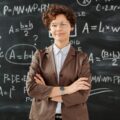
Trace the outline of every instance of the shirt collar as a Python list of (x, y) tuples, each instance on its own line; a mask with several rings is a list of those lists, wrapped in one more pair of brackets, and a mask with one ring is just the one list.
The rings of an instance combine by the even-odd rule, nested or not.
[(59, 52), (59, 51), (63, 51), (61, 52), (66, 55), (68, 52), (70, 48), (71, 44), (69, 43), (68, 45), (61, 49), (59, 48), (54, 44), (53, 45), (53, 51), (56, 56)]

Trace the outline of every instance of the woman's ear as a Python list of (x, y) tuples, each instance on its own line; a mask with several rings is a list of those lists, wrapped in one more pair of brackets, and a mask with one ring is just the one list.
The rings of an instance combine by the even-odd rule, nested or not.
[(51, 33), (51, 31), (49, 30), (50, 35)]
[(50, 27), (49, 30), (49, 34), (52, 38), (52, 33)]

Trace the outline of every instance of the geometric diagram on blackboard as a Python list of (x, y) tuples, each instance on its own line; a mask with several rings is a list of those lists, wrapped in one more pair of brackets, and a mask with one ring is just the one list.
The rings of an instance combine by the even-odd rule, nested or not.
[(99, 88), (95, 89), (92, 89), (90, 95), (91, 96), (103, 93), (114, 92), (114, 91), (109, 88)]
[[(77, 35), (77, 25), (75, 23), (74, 30), (71, 32), (70, 37), (76, 37)], [(49, 38), (52, 38), (52, 36), (49, 31)]]
[(91, 1), (92, 0), (77, 0), (78, 5), (82, 6), (86, 6), (90, 5)]
[(32, 57), (37, 48), (33, 45), (29, 44), (16, 44), (14, 45), (9, 48), (8, 49), (5, 54), (5, 58), (8, 63), (19, 65), (29, 65), (31, 62)]

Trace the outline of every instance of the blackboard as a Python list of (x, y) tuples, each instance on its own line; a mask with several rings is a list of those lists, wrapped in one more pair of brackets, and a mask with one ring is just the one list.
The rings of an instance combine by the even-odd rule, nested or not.
[(74, 30), (71, 34), (70, 39), (71, 39), (71, 43), (76, 49), (84, 51), (88, 53), (89, 59), (91, 65), (92, 75), (92, 88), (90, 96), (88, 102), (88, 107), (90, 118), (90, 120), (120, 120), (120, 63), (120, 1), (118, 0), (56, 0), (0, 0), (0, 120), (28, 120), (28, 116), (31, 103), (31, 98), (27, 96), (25, 85), (26, 77), (30, 62), (33, 54), (37, 48), (42, 49), (48, 46), (53, 43), (53, 41), (50, 35), (43, 25), (41, 19), (41, 13), (46, 10), (48, 6), (52, 3), (57, 3), (64, 4), (70, 6), (74, 9), (77, 16), (77, 23)]

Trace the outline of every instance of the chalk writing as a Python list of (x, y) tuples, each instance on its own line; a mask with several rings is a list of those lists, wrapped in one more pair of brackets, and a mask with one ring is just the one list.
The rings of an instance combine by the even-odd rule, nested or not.
[(109, 88), (98, 88), (96, 89), (92, 89), (90, 95), (91, 96), (100, 94), (105, 93), (113, 92), (115, 91)]
[[(7, 61), (12, 64), (25, 65), (26, 65), (30, 64), (31, 60), (32, 57), (36, 49), (36, 47), (32, 45), (26, 44), (18, 44), (16, 45), (15, 45), (9, 48), (6, 52), (5, 57), (6, 61)], [(24, 46), (24, 50), (23, 48)]]
[(40, 6), (36, 3), (34, 3), (29, 5), (25, 6), (27, 5), (23, 5), (19, 6), (21, 5), (16, 5), (12, 6), (4, 5), (3, 10), (3, 15), (6, 16), (7, 14), (11, 14), (11, 16), (24, 14), (28, 14), (33, 13), (31, 14), (38, 12), (40, 13), (41, 12), (45, 11), (47, 8), (49, 4), (41, 4)]
[[(50, 43), (50, 39), (52, 42), (52, 37), (43, 26), (41, 19), (42, 12), (46, 10), (49, 5), (55, 1), (44, 1), (39, 0), (39, 2), (34, 1), (24, 1), (20, 0), (14, 1), (2, 0), (0, 6), (0, 93), (1, 105), (3, 104), (7, 105), (12, 103), (12, 109), (8, 109), (5, 105), (5, 110), (7, 111), (11, 110), (20, 104), (19, 111), (25, 110), (27, 105), (32, 102), (32, 98), (27, 95), (27, 90), (25, 85), (27, 77), (27, 74), (32, 57), (37, 48), (40, 49), (48, 47)], [(90, 96), (100, 95), (100, 102), (103, 103), (102, 94), (109, 98), (111, 102), (116, 104), (120, 97), (119, 93), (120, 79), (119, 71), (120, 63), (119, 39), (120, 27), (119, 20), (119, 15), (120, 5), (119, 0), (116, 3), (116, 0), (93, 0), (95, 1), (89, 0), (73, 0), (70, 5), (66, 0), (65, 4), (69, 4), (72, 8), (73, 6), (77, 17), (77, 23), (74, 28), (70, 35), (70, 43), (79, 51), (83, 50), (88, 52), (89, 60), (92, 65), (92, 88)], [(98, 99), (94, 103), (100, 105)], [(98, 106), (98, 110), (102, 110), (102, 107)], [(103, 107), (107, 104), (104, 101)], [(57, 3), (62, 2), (61, 0)]]
[(92, 0), (77, 0), (78, 5), (82, 6), (86, 6), (90, 5), (91, 1)]
[(3, 90), (1, 85), (0, 88), (0, 95), (3, 96)]
[(11, 25), (9, 30), (9, 32), (8, 30), (9, 34), (13, 34), (21, 31), (24, 31), (25, 36), (29, 36), (29, 30), (30, 32), (33, 28), (33, 24), (29, 19), (28, 24), (23, 24), (21, 21), (18, 27), (16, 28), (15, 29), (13, 25)]
[[(0, 59), (4, 58), (4, 51), (3, 53), (1, 46), (0, 48)], [(0, 69), (2, 66), (0, 62), (0, 64)]]
[[(19, 88), (17, 88), (17, 86), (22, 84), (25, 83), (26, 79), (27, 79), (27, 75), (26, 74), (24, 75), (25, 74), (19, 75), (21, 74), (4, 73), (3, 76), (3, 82), (4, 86), (8, 85), (7, 88), (8, 89), (6, 89), (1, 86), (0, 87), (0, 96), (4, 97), (5, 96), (6, 96), (11, 99), (15, 99), (13, 98), (16, 93), (17, 92)], [(25, 94), (26, 92), (26, 90), (24, 86), (23, 86), (21, 90), (21, 93)], [(23, 88), (23, 92), (22, 90)]]
[[(115, 0), (104, 0), (104, 2), (105, 4), (98, 3), (96, 6), (96, 11), (98, 12), (102, 12), (100, 11), (104, 12), (108, 12), (111, 11), (116, 12), (114, 11), (120, 10), (120, 5), (119, 4), (113, 5), (115, 4), (109, 4), (111, 2)], [(96, 0), (96, 2), (101, 2), (101, 0)], [(107, 3), (108, 3), (108, 4), (107, 4)]]
[(1, 47), (0, 48), (0, 58), (3, 58), (4, 56), (4, 54)]
[(114, 85), (120, 85), (120, 76), (119, 75), (107, 76), (108, 75), (104, 76), (101, 75), (97, 76), (92, 76), (92, 82), (95, 83), (106, 83), (106, 84), (110, 83)]
[(97, 84), (102, 83), (103, 84), (104, 82), (104, 87), (106, 83), (106, 86), (106, 87), (100, 88), (92, 89), (91, 92), (90, 96), (91, 96), (104, 93), (115, 92), (114, 90), (108, 87), (107, 86), (110, 84), (114, 85), (117, 86), (115, 85), (120, 85), (120, 76), (118, 75), (111, 75), (113, 76), (103, 75), (104, 76), (100, 75), (99, 76), (97, 75), (98, 76), (94, 75), (93, 77), (92, 75), (92, 83), (95, 84), (93, 83)]
[(5, 85), (8, 81), (10, 84), (20, 84), (21, 82), (25, 82), (27, 78), (27, 75), (13, 74), (4, 73), (3, 76), (3, 82)]
[(80, 45), (80, 40), (76, 39), (71, 39), (70, 42), (72, 45)]
[[(93, 1), (96, 2), (95, 9), (96, 12), (102, 12), (100, 11), (105, 12), (113, 11), (114, 12), (120, 10), (120, 5), (118, 4), (115, 5), (113, 4), (110, 5), (109, 3), (112, 1), (115, 1), (113, 0), (103, 0), (101, 4), (101, 0), (97, 0)], [(76, 0), (78, 4), (79, 5), (83, 7), (86, 7), (90, 5), (92, 1), (90, 0)], [(84, 13), (87, 13), (85, 11), (84, 11)], [(103, 3), (104, 1), (104, 5)], [(98, 4), (98, 2), (99, 2), (99, 3)], [(81, 16), (81, 15), (80, 14), (80, 16)], [(84, 14), (84, 15), (85, 15), (85, 14)]]
[(101, 33), (107, 32), (111, 32), (116, 33), (120, 32), (120, 26), (119, 25), (117, 26), (107, 25), (103, 25), (103, 23), (104, 22), (100, 21), (99, 25), (91, 25), (91, 26), (86, 22), (84, 25), (82, 32), (82, 34), (85, 33), (89, 34), (91, 30), (92, 31), (97, 31)]
[(26, 97), (25, 100), (27, 102), (32, 102), (32, 98), (30, 97)]
[[(25, 97), (25, 102), (32, 102), (32, 98), (28, 96)], [(25, 85), (23, 88), (23, 93), (26, 94), (27, 94), (27, 91)]]
[(77, 11), (76, 14), (76, 16), (81, 17), (85, 17), (87, 13), (84, 11)]
[(120, 5), (105, 5), (97, 4), (96, 9), (96, 11), (100, 12), (101, 11), (105, 11), (106, 12), (111, 11), (115, 11), (120, 10)]
[(13, 97), (13, 91), (14, 93), (16, 89), (15, 86), (11, 86), (7, 91), (6, 89), (4, 90), (1, 85), (0, 88), (0, 96), (5, 97), (3, 96), (8, 96), (11, 100)]
[(114, 66), (118, 66), (119, 65), (119, 61), (117, 60), (120, 60), (120, 51), (113, 51), (109, 52), (104, 49), (101, 51), (101, 53), (100, 57), (96, 56), (95, 57), (93, 53), (90, 53), (89, 57), (89, 61), (92, 63), (99, 62), (103, 61), (101, 62), (107, 61), (111, 61), (111, 65)]
[(37, 36), (39, 35), (33, 35), (33, 39), (35, 43), (34, 42), (35, 47), (37, 44), (36, 43), (39, 37)]

